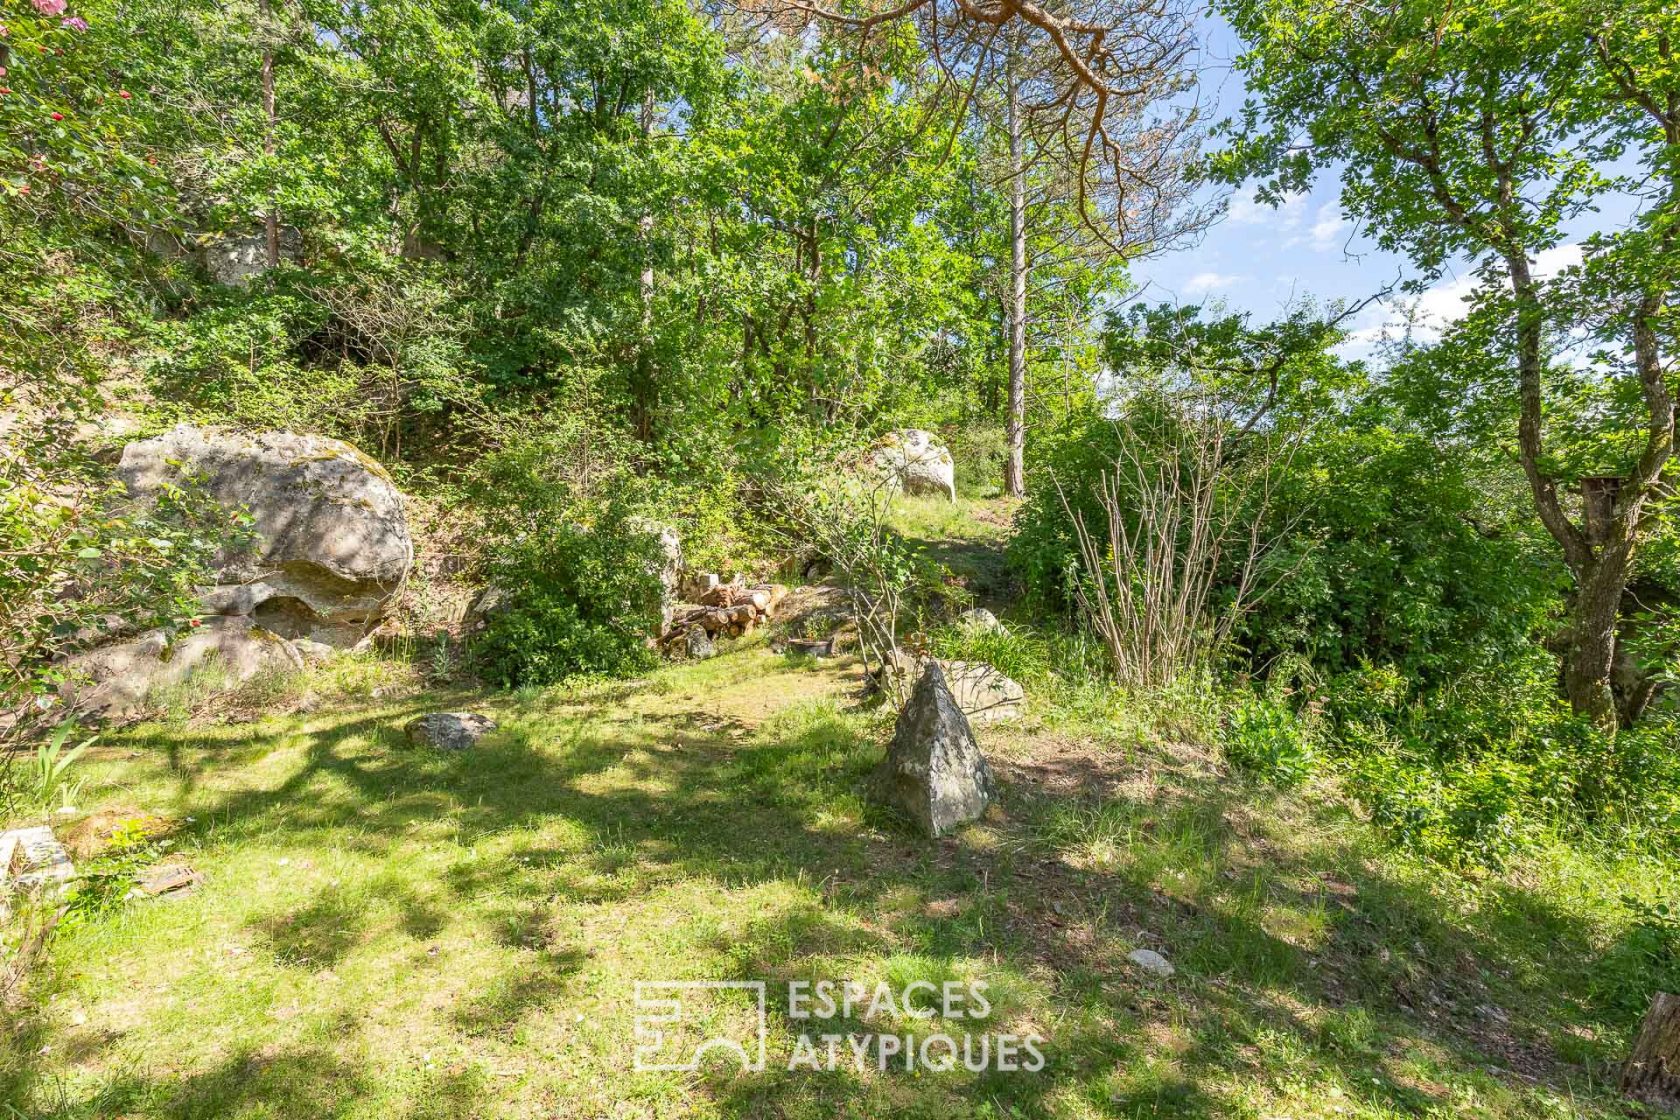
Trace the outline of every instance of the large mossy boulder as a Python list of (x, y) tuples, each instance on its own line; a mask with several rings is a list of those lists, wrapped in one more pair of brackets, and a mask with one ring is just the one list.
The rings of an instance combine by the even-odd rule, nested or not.
[(279, 432), (255, 434), (183, 425), (155, 438), (126, 445), (117, 472), (134, 496), (143, 500), (170, 484), (195, 482), (217, 501), (233, 509), (246, 508), (253, 518), (254, 543), (218, 558), (216, 586), (205, 591), (207, 611), (249, 619), (284, 638), (305, 637), (339, 646), (352, 645), (384, 619), (403, 587), (413, 562), (413, 546), (400, 493), (381, 465), (346, 442), (326, 437)]
[(888, 433), (875, 448), (873, 459), (875, 466), (891, 488), (912, 496), (939, 496), (955, 501), (954, 461), (948, 448), (934, 434), (918, 429), (907, 429)]

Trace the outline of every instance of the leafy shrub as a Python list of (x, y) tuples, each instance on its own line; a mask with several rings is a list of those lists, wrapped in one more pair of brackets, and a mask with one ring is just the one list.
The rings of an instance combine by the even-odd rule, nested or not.
[(663, 559), (657, 535), (619, 504), (585, 505), (573, 511), (572, 520), (505, 543), (488, 568), (490, 580), (502, 601), (488, 617), (474, 648), (480, 673), (503, 687), (547, 684), (579, 674), (624, 675), (647, 669), (656, 661), (648, 640), (656, 636), (661, 620), (662, 587), (659, 574)]
[(1603, 840), (1639, 838), (1648, 843), (1672, 844), (1680, 818), (1680, 741), (1672, 724), (1660, 718), (1610, 737), (1570, 710), (1556, 693), (1557, 664), (1547, 652), (1533, 648), (1483, 672), (1466, 673), (1436, 688), (1418, 688), (1392, 666), (1365, 666), (1330, 681), (1326, 704), (1335, 728), (1334, 749), (1351, 777), (1351, 790), (1393, 840), (1451, 864), (1498, 863), (1550, 832)]
[(1651, 903), (1632, 897), (1624, 897), (1621, 901), (1630, 919), (1622, 937), (1607, 955), (1603, 967), (1595, 970), (1596, 998), (1611, 1008), (1623, 1021), (1636, 1022), (1646, 1012), (1653, 992), (1680, 990), (1680, 905), (1670, 900)]
[(1028, 497), (1014, 518), (1016, 531), (1008, 545), (1008, 557), (1023, 586), (1026, 604), (1042, 609), (1070, 611), (1076, 606), (1075, 585), (1081, 571), (1080, 554), (1073, 522), (1063, 504), (1064, 492), (1069, 506), (1092, 527), (1106, 524), (1094, 485), (1105, 471), (1111, 471), (1121, 449), (1119, 428), (1106, 418), (1093, 411), (1073, 417), (1060, 432), (1044, 432), (1028, 445)]
[(74, 926), (120, 907), (142, 873), (155, 864), (173, 844), (156, 824), (143, 819), (131, 819), (120, 822), (112, 834), (108, 846), (96, 857), (81, 867), (67, 894), (63, 921), (66, 926)]
[(712, 469), (699, 476), (679, 481), (655, 481), (650, 485), (647, 501), (653, 508), (670, 512), (669, 521), (682, 540), (685, 565), (691, 569), (722, 573), (751, 572), (775, 566), (772, 561), (778, 547), (772, 529), (766, 525), (746, 496), (747, 484), (739, 474), (730, 469)]
[(192, 316), (148, 322), (152, 356), (145, 371), (170, 419), (323, 432), (352, 440), (394, 466), (414, 435), (451, 410), (475, 408), (481, 393), (461, 337), (457, 293), (417, 267), (365, 262), (351, 275), (281, 269), (263, 285), (213, 291)]
[[(945, 572), (934, 562), (913, 552), (888, 522), (892, 506), (891, 490), (846, 473), (846, 458), (824, 460), (810, 459), (791, 464), (779, 477), (763, 479), (766, 510), (790, 542), (799, 542), (832, 567), (850, 591), (848, 606), (859, 636), (859, 650), (869, 671), (890, 663), (902, 640), (921, 630), (926, 619), (938, 608), (946, 590)], [(895, 694), (905, 682), (887, 674), (888, 694)]]
[(0, 628), (0, 662), (9, 668), (0, 681), (1, 748), (39, 737), (46, 727), (59, 723), (55, 695), (66, 677), (63, 658), (116, 635), (178, 626), (200, 610), (196, 593), (221, 549), (238, 546), (248, 538), (250, 517), (223, 508), (193, 486), (166, 486), (153, 503), (134, 503), (108, 469), (63, 446), (50, 446), (53, 428), (0, 442), (0, 578), (0, 602), (5, 604), (8, 624)]
[(1273, 561), (1291, 572), (1243, 621), (1237, 639), (1255, 663), (1266, 663), (1281, 653), (1304, 651), (1327, 676), (1343, 673), (1369, 662), (1391, 665), (1409, 682), (1434, 684), (1525, 654), (1559, 601), (1562, 573), (1548, 551), (1527, 537), (1521, 524), (1506, 524), (1488, 508), (1493, 503), (1464, 471), (1424, 438), (1368, 423), (1338, 427), (1309, 443), (1293, 461), (1274, 503), (1274, 521), (1287, 532)]
[(1406, 754), (1372, 751), (1354, 757), (1351, 773), (1353, 790), (1370, 813), (1372, 822), (1397, 843), (1455, 867), (1479, 864), (1496, 866), (1533, 838), (1532, 819), (1523, 813), (1528, 791), (1525, 771), (1508, 760), (1496, 758), (1432, 769)]
[(984, 662), (1025, 686), (1034, 687), (1046, 682), (1051, 675), (1054, 652), (1046, 640), (1025, 626), (1014, 626), (1002, 631), (947, 625), (935, 630), (928, 636), (932, 650), (939, 658)]
[(1227, 760), (1236, 766), (1276, 785), (1287, 787), (1297, 785), (1308, 777), (1316, 765), (1316, 752), (1309, 731), (1286, 704), (1264, 695), (1241, 700), (1228, 715), (1222, 735), (1222, 744)]

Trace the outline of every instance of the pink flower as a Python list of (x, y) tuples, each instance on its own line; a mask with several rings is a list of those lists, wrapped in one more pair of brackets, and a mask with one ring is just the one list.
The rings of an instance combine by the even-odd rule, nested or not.
[(66, 9), (67, 5), (66, 0), (32, 0), (34, 6), (39, 13), (46, 16), (56, 16), (62, 14)]
[(53, 121), (62, 121), (64, 118), (62, 113), (54, 112), (50, 114)]
[(61, 27), (79, 32), (84, 32), (88, 30), (88, 25), (85, 20), (79, 17), (69, 17), (61, 21)]
[(119, 98), (127, 100), (131, 98), (132, 96), (130, 92), (126, 90), (120, 90), (118, 93)]

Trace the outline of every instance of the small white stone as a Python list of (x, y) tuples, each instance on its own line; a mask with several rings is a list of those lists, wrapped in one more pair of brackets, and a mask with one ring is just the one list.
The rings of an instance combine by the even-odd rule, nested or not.
[(1174, 966), (1162, 955), (1152, 950), (1144, 949), (1137, 949), (1128, 954), (1128, 960), (1145, 972), (1160, 978), (1167, 978), (1173, 976), (1175, 972)]

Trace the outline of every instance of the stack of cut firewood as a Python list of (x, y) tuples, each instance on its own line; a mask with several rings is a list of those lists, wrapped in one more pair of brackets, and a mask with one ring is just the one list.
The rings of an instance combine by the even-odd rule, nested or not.
[(683, 588), (697, 600), (693, 604), (677, 603), (663, 641), (668, 646), (675, 644), (695, 627), (703, 629), (710, 638), (738, 637), (773, 619), (789, 589), (779, 584), (720, 583), (713, 575), (701, 586)]

